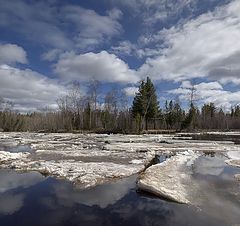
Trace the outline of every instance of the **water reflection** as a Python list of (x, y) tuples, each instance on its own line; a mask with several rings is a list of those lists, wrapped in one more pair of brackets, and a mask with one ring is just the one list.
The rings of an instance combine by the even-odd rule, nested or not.
[(225, 164), (226, 157), (219, 154), (213, 157), (207, 156), (203, 156), (198, 159), (197, 160), (194, 165), (194, 173), (193, 178), (197, 181), (200, 188), (197, 195), (197, 198), (201, 204), (202, 211), (213, 218), (220, 221), (224, 225), (232, 225), (240, 223), (240, 186), (238, 182), (234, 179), (234, 174), (240, 172), (240, 169), (229, 166)]
[(53, 188), (58, 199), (59, 203), (65, 206), (72, 206), (74, 202), (75, 203), (83, 204), (88, 206), (92, 206), (96, 205), (100, 207), (101, 208), (106, 208), (107, 206), (115, 204), (115, 203), (126, 195), (130, 190), (135, 188), (135, 186), (136, 176), (131, 176), (131, 177), (120, 180), (107, 184), (98, 186), (88, 190), (83, 190), (81, 191), (72, 189), (72, 186), (66, 186), (66, 184), (55, 184), (54, 183)]
[(200, 208), (168, 202), (157, 198), (143, 196), (135, 192), (135, 184), (136, 176), (134, 176), (90, 189), (86, 190), (79, 190), (73, 187), (72, 184), (63, 180), (57, 180), (51, 177), (45, 178), (37, 173), (17, 173), (13, 171), (5, 170), (0, 170), (0, 225), (7, 226), (42, 226), (46, 226), (50, 225), (55, 226), (102, 225), (106, 226), (129, 225), (133, 226), (138, 225), (146, 226), (150, 225), (181, 226), (189, 225), (199, 226), (203, 225), (220, 226), (232, 225), (240, 222), (240, 201), (236, 192), (239, 186), (232, 176), (233, 171), (228, 168), (224, 163), (224, 159), (220, 157), (213, 159), (208, 156), (198, 160), (194, 166), (194, 170), (193, 180), (197, 180), (201, 189), (203, 192), (197, 194), (202, 201)]
[(199, 174), (206, 175), (213, 175), (217, 176), (221, 174), (223, 171), (226, 165), (224, 161), (223, 157), (217, 156), (202, 156), (195, 161), (194, 168), (194, 172)]
[(1, 169), (0, 172), (0, 193), (2, 193), (9, 190), (22, 187), (25, 188), (26, 188), (38, 183), (44, 179), (41, 174), (37, 173), (38, 172), (23, 173), (19, 173), (12, 170), (7, 170)]
[(24, 193), (18, 191), (22, 190), (20, 189), (25, 189), (39, 183), (41, 181), (45, 179), (38, 173), (34, 172), (21, 174), (11, 170), (2, 170), (4, 169), (0, 170), (0, 214), (5, 215), (10, 215), (20, 210), (21, 208), (24, 204)]
[(0, 198), (0, 214), (12, 214), (17, 211), (23, 206), (24, 196), (23, 194), (11, 195), (13, 194), (6, 194), (2, 195), (1, 193)]

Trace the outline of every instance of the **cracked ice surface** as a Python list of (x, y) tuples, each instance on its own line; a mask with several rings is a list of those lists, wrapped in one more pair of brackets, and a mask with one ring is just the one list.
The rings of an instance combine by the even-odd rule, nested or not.
[[(53, 133), (49, 134), (39, 133), (16, 133), (0, 133), (0, 167), (5, 168), (15, 168), (16, 170), (31, 171), (38, 171), (44, 174), (67, 179), (71, 181), (80, 187), (84, 188), (89, 187), (119, 178), (126, 177), (144, 170), (146, 165), (153, 159), (156, 154), (185, 152), (186, 150), (201, 151), (225, 152), (234, 150), (239, 152), (239, 147), (235, 146), (233, 142), (215, 141), (205, 141), (186, 139), (177, 135), (119, 135), (75, 134), (67, 133), (57, 134)], [(29, 145), (34, 151), (28, 152), (24, 152), (24, 148), (20, 148), (21, 152), (15, 153), (6, 150), (11, 147)]]
[(32, 161), (28, 157), (29, 155), (25, 153), (18, 153), (0, 152), (0, 156), (2, 167), (13, 168), (17, 170), (32, 171), (39, 171), (40, 173), (55, 176), (59, 178), (64, 178), (75, 183), (81, 188), (85, 188), (93, 186), (103, 183), (111, 179), (125, 177), (135, 174), (140, 171), (143, 170), (144, 166), (137, 164), (128, 164), (130, 165), (117, 164), (109, 162), (85, 162), (71, 160), (47, 161), (40, 160), (36, 161)]
[[(127, 177), (144, 170), (146, 164), (155, 156), (155, 152), (151, 150), (141, 152), (123, 147), (121, 148), (106, 148), (108, 142), (131, 142), (132, 136), (124, 138), (124, 136), (118, 135), (113, 137), (105, 135), (87, 134), (48, 134), (26, 133), (0, 133), (0, 166), (3, 168), (12, 168), (23, 171), (38, 171), (44, 174), (55, 176), (59, 178), (64, 178), (75, 183), (78, 187), (85, 188), (94, 186), (118, 178)], [(8, 151), (2, 151), (7, 148), (1, 149), (1, 147), (13, 147), (17, 145), (26, 145), (26, 144), (31, 146), (36, 151), (30, 152), (21, 152), (15, 153)], [(138, 137), (138, 142), (148, 142), (148, 137)], [(144, 144), (141, 149), (146, 149), (147, 144)]]

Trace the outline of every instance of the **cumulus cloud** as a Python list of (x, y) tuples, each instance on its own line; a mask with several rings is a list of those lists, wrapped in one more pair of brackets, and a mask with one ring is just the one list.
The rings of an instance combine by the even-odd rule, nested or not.
[(11, 64), (20, 63), (25, 64), (28, 62), (27, 59), (27, 55), (24, 49), (21, 47), (17, 45), (13, 44), (0, 44), (0, 64)]
[[(42, 60), (55, 62), (54, 71), (59, 77), (58, 81), (46, 77), (31, 70), (17, 69), (15, 63), (27, 64), (27, 55), (22, 47), (12, 44), (0, 44), (0, 63), (12, 66), (0, 66), (0, 95), (15, 103), (15, 107), (22, 111), (35, 110), (48, 105), (56, 109), (55, 99), (61, 93), (67, 89), (58, 82), (72, 82), (72, 80), (87, 81), (95, 79), (105, 82), (128, 83), (135, 83), (148, 75), (154, 80), (164, 80), (178, 82), (184, 81), (179, 89), (172, 91), (186, 99), (191, 87), (190, 79), (203, 77), (203, 81), (219, 81), (215, 83), (198, 84), (197, 92), (201, 100), (211, 101), (229, 108), (231, 104), (236, 104), (239, 97), (238, 92), (225, 91), (222, 85), (229, 83), (240, 84), (240, 4), (238, 0), (233, 0), (228, 4), (229, 0), (224, 0), (217, 4), (218, 0), (184, 0), (177, 4), (175, 0), (135, 0), (129, 1), (125, 0), (119, 1), (105, 0), (112, 3), (108, 9), (99, 12), (76, 5), (71, 5), (67, 3), (59, 4), (54, 1), (19, 1), (15, 0), (9, 1), (0, 0), (0, 27), (21, 35), (21, 39), (31, 40), (35, 44), (40, 45), (45, 52), (41, 56)], [(123, 33), (125, 26), (129, 31), (122, 14), (134, 13), (128, 9), (134, 10), (139, 14), (133, 18), (132, 23), (138, 22), (148, 26), (147, 35), (143, 35), (134, 42), (134, 37), (128, 37)], [(127, 55), (138, 57), (131, 64), (144, 63), (138, 70), (129, 68), (128, 64), (118, 57)], [(130, 96), (134, 94), (136, 87), (125, 87), (124, 92)], [(109, 52), (103, 51), (99, 52), (100, 47), (108, 48), (104, 44), (111, 44)], [(138, 34), (143, 34), (146, 26), (142, 26)], [(168, 29), (162, 29), (164, 20), (167, 25)], [(207, 9), (207, 13), (197, 16)], [(201, 8), (206, 2), (205, 9)], [(217, 5), (221, 5), (220, 7), (213, 9)], [(121, 39), (117, 39), (119, 35), (122, 35)], [(172, 22), (167, 20), (172, 17)], [(184, 17), (184, 13), (190, 17)]]
[(55, 72), (60, 75), (61, 79), (68, 81), (76, 80), (83, 81), (88, 81), (91, 79), (95, 79), (100, 81), (109, 82), (117, 82), (126, 83), (137, 82), (139, 79), (135, 71), (130, 69), (126, 63), (113, 54), (109, 54), (109, 53), (105, 51), (100, 51), (102, 52), (96, 53), (91, 52), (84, 54), (80, 54), (78, 55), (72, 52), (67, 53), (62, 56), (55, 66)]
[(140, 88), (136, 87), (132, 86), (134, 87), (127, 87), (123, 89), (123, 90), (126, 95), (131, 97), (135, 96), (135, 95), (138, 91), (138, 89)]
[(222, 108), (227, 111), (231, 109), (231, 107), (236, 105), (239, 104), (240, 95), (240, 91), (233, 92), (225, 90), (219, 82), (208, 82), (210, 83), (204, 82), (200, 83), (193, 86), (190, 81), (183, 81), (179, 88), (171, 90), (168, 91), (168, 93), (176, 95), (178, 95), (181, 100), (184, 101), (189, 101), (192, 90), (193, 87), (194, 89), (194, 100), (198, 102), (199, 104), (208, 103), (215, 103), (215, 104), (218, 108)]
[(154, 40), (163, 41), (163, 46), (159, 51), (159, 55), (156, 57), (147, 59), (145, 64), (138, 70), (143, 74), (150, 74), (155, 80), (167, 80), (182, 81), (188, 79), (199, 77), (207, 77), (211, 79), (218, 79), (223, 83), (232, 82), (240, 84), (240, 65), (239, 67), (240, 55), (239, 53), (240, 49), (240, 16), (239, 12), (240, 8), (240, 1), (234, 1), (229, 4), (221, 7), (216, 8), (213, 12), (209, 12), (187, 22), (185, 24), (161, 30), (158, 34), (152, 37)]
[(59, 83), (52, 79), (47, 78), (43, 75), (28, 69), (23, 70), (5, 65), (0, 65), (0, 95), (6, 99), (13, 102), (15, 108), (22, 111), (37, 110), (42, 109), (47, 106), (51, 108), (55, 108), (57, 107), (56, 103), (56, 99), (66, 91), (65, 87), (61, 86)]

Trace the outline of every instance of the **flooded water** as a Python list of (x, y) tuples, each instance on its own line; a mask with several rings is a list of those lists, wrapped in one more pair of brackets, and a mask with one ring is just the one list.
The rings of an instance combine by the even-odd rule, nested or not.
[(238, 135), (230, 134), (226, 135), (220, 134), (193, 134), (189, 135), (183, 135), (186, 136), (192, 137), (193, 140), (198, 140), (215, 141), (231, 141), (235, 143), (236, 144), (240, 144), (240, 136)]
[(223, 156), (203, 156), (198, 159), (193, 167), (193, 180), (198, 181), (201, 188), (197, 198), (200, 201), (198, 207), (178, 204), (136, 192), (136, 176), (134, 176), (90, 189), (86, 190), (78, 190), (70, 183), (63, 180), (58, 180), (51, 177), (44, 177), (38, 173), (34, 172), (28, 173), (20, 173), (10, 170), (0, 170), (0, 226), (46, 226), (50, 225), (57, 226), (102, 225), (106, 226), (114, 225), (135, 226), (139, 225), (150, 226), (187, 226), (200, 226), (204, 225), (221, 226), (240, 224), (240, 185), (233, 177), (234, 173), (239, 173), (239, 169), (231, 167), (225, 165)]
[(0, 145), (0, 151), (5, 151), (14, 153), (23, 152), (34, 152), (34, 148), (33, 150), (30, 145), (24, 145), (10, 146), (6, 146), (2, 145), (1, 147)]

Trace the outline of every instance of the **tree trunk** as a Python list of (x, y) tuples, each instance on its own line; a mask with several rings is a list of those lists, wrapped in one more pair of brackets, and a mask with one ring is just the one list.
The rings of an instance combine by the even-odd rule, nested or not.
[(92, 126), (92, 122), (91, 117), (92, 119), (92, 113), (90, 109), (89, 114), (89, 130), (91, 130)]

